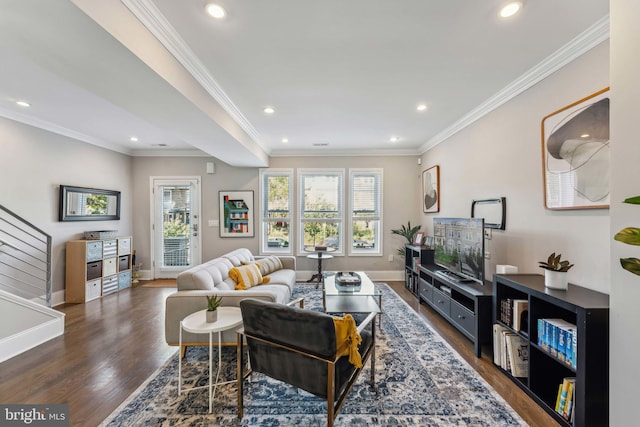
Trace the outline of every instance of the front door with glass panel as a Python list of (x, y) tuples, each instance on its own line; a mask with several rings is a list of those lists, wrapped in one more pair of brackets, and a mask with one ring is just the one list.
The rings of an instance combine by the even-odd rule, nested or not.
[(153, 178), (153, 204), (154, 220), (152, 224), (153, 245), (154, 249), (153, 268), (155, 278), (174, 278), (181, 272), (193, 266), (201, 263), (200, 239), (199, 235), (200, 217), (200, 180), (196, 177), (191, 178), (175, 178), (169, 179)]

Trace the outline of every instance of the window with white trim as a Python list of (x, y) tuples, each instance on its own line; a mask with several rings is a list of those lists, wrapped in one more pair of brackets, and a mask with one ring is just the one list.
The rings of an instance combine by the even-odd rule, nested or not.
[(350, 169), (350, 224), (351, 243), (348, 250), (351, 255), (382, 255), (382, 208), (382, 185), (383, 169), (379, 168), (372, 169)]
[(344, 169), (299, 169), (299, 198), (300, 214), (298, 239), (299, 243), (299, 255), (314, 252), (316, 246), (326, 246), (336, 254), (344, 253), (343, 245), (344, 201)]
[(291, 226), (293, 218), (293, 169), (260, 169), (260, 189), (261, 201), (260, 205), (261, 229), (261, 253), (293, 254), (293, 235)]

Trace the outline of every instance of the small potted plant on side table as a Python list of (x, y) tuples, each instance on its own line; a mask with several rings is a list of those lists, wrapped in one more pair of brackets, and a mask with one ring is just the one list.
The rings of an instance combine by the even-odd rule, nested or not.
[(210, 295), (212, 296), (207, 296), (208, 306), (206, 313), (206, 323), (212, 323), (217, 321), (217, 314), (218, 316), (217, 308), (221, 305), (222, 298), (215, 295)]
[(545, 270), (545, 287), (552, 289), (566, 290), (568, 287), (567, 271), (575, 265), (566, 260), (561, 261), (561, 254), (556, 255), (554, 251), (548, 258), (547, 261), (539, 261), (539, 266)]

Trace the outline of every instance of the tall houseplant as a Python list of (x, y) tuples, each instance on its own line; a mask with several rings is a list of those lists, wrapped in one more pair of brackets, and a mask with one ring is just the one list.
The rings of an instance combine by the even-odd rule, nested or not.
[[(420, 225), (412, 227), (409, 220), (407, 226), (403, 225), (398, 229), (391, 229), (392, 234), (399, 235), (405, 237), (409, 245), (413, 243), (413, 239), (415, 235), (420, 229)], [(403, 246), (402, 248), (398, 248), (397, 253), (403, 256), (405, 255), (405, 250)]]

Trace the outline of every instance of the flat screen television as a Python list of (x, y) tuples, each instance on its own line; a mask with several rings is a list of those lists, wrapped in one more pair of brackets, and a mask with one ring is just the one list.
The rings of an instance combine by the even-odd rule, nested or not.
[(434, 218), (434, 260), (435, 264), (444, 268), (446, 276), (456, 281), (465, 282), (473, 281), (484, 285), (484, 218)]

